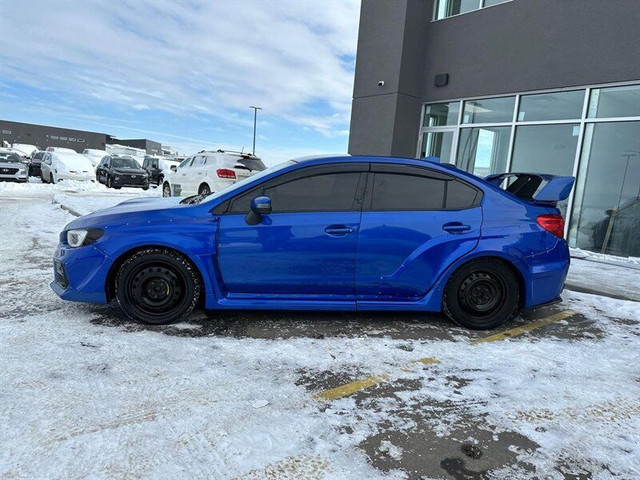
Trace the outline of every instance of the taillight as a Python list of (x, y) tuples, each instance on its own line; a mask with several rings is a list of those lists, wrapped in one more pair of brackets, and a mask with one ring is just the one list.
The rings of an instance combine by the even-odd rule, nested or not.
[(549, 232), (561, 238), (564, 236), (564, 220), (561, 214), (546, 214), (537, 217), (537, 223), (544, 229)]
[(234, 179), (236, 178), (236, 174), (234, 170), (228, 169), (217, 169), (217, 174), (219, 178), (223, 178)]

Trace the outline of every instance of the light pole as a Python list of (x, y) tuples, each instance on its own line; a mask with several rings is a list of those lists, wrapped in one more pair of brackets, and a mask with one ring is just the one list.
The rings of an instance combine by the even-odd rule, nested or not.
[(255, 154), (256, 132), (257, 115), (257, 111), (263, 109), (260, 107), (255, 106), (251, 106), (248, 108), (254, 109), (254, 114), (253, 135), (253, 147), (252, 152), (254, 156)]

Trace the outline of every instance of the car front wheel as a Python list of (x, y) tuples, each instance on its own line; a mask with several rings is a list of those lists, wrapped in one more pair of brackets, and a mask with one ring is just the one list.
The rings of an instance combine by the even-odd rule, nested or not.
[(106, 187), (108, 188), (112, 188), (112, 181), (110, 176), (107, 176), (106, 181)]
[(495, 328), (510, 319), (516, 311), (518, 306), (519, 292), (518, 283), (514, 274), (508, 266), (499, 260), (486, 258), (474, 261), (460, 267), (450, 278), (445, 288), (443, 298), (443, 310), (447, 317), (459, 325), (472, 329), (484, 330)]
[(158, 248), (149, 248), (137, 252), (125, 261), (118, 271), (115, 287), (117, 302), (128, 317), (150, 324), (163, 324), (184, 319), (188, 316), (198, 303), (201, 291), (201, 281), (194, 265), (184, 256), (171, 250)]

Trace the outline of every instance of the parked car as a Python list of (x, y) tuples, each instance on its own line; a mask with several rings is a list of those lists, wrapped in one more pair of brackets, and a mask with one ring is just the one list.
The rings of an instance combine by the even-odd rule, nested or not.
[(141, 168), (137, 161), (131, 157), (119, 156), (106, 156), (100, 163), (96, 169), (96, 179), (99, 183), (103, 183), (109, 188), (119, 189), (124, 186), (131, 187), (140, 187), (146, 190), (149, 188), (149, 178), (147, 172)]
[(25, 156), (23, 151), (15, 149), (16, 148), (10, 147), (0, 147), (0, 152), (3, 153), (9, 154), (10, 153), (18, 156), (20, 162), (26, 165), (30, 162), (27, 156)]
[(23, 163), (20, 156), (16, 153), (11, 151), (5, 151), (8, 149), (0, 148), (0, 180), (7, 181), (26, 182), (28, 179), (27, 167)]
[(48, 152), (52, 152), (69, 153), (77, 153), (74, 149), (63, 147), (56, 147), (50, 146), (46, 148), (47, 153)]
[(174, 158), (170, 158), (153, 156), (146, 156), (143, 162), (143, 167), (147, 172), (149, 176), (149, 180), (150, 184), (161, 185), (163, 182), (165, 176), (171, 172), (171, 167), (172, 165), (176, 167), (182, 162)]
[(41, 163), (41, 178), (44, 183), (57, 183), (62, 180), (93, 181), (94, 177), (94, 171), (91, 162), (84, 156), (70, 149), (64, 149), (64, 150), (46, 151)]
[(109, 153), (106, 152), (106, 150), (92, 149), (86, 149), (81, 153), (84, 155), (90, 160), (94, 167), (97, 167), (104, 157), (109, 156)]
[(13, 143), (12, 148), (21, 152), (23, 157), (29, 158), (34, 151), (38, 151), (40, 149), (34, 145), (17, 143)]
[(29, 176), (41, 177), (41, 163), (43, 158), (46, 153), (46, 151), (35, 150), (31, 155), (29, 159), (28, 170)]
[(559, 299), (570, 263), (568, 244), (563, 238), (564, 222), (556, 203), (568, 197), (575, 178), (515, 173), (482, 179), (449, 165), (414, 159), (345, 156), (308, 158), (289, 161), (247, 178), (208, 197), (134, 199), (74, 220), (64, 228), (54, 259), (55, 279), (51, 286), (62, 299), (98, 303), (115, 300), (129, 317), (155, 325), (185, 318), (201, 302), (208, 309), (399, 310), (444, 312), (450, 319), (469, 328), (488, 329), (507, 321), (520, 308), (532, 307)]
[(217, 192), (234, 183), (261, 171), (266, 168), (261, 159), (249, 154), (219, 150), (215, 152), (203, 151), (189, 157), (185, 160), (170, 174), (165, 176), (163, 184), (163, 197), (173, 196), (207, 195)]

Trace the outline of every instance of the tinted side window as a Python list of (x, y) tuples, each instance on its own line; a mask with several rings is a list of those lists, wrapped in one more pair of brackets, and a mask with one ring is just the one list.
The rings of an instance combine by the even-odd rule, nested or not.
[(438, 210), (444, 207), (445, 180), (413, 175), (386, 173), (374, 173), (373, 188), (371, 204), (371, 210)]
[(361, 173), (349, 173), (323, 174), (298, 179), (271, 187), (267, 187), (262, 194), (262, 189), (258, 188), (237, 197), (233, 201), (230, 211), (232, 213), (245, 213), (249, 211), (251, 200), (257, 196), (262, 195), (271, 197), (273, 213), (285, 212), (338, 211), (346, 211), (359, 208), (359, 204), (354, 203)]
[(456, 180), (449, 182), (447, 186), (446, 205), (446, 209), (461, 209), (468, 208), (473, 206), (479, 193), (475, 188)]
[(302, 178), (269, 188), (265, 191), (265, 195), (271, 198), (273, 212), (338, 211), (347, 211), (353, 208), (356, 191), (361, 173), (338, 173), (336, 174), (325, 174)]

